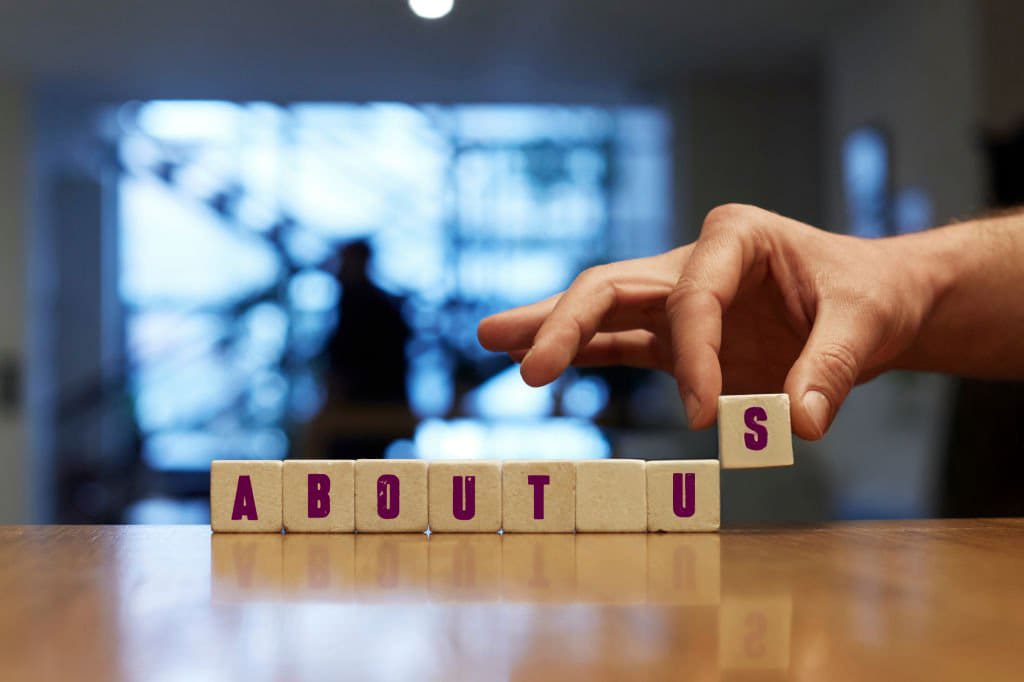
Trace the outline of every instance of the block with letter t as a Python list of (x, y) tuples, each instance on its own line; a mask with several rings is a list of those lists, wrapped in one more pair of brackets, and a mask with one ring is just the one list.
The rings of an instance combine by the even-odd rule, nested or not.
[(751, 468), (789, 466), (793, 464), (793, 454), (789, 399), (787, 394), (761, 394), (720, 396), (718, 406), (719, 452), (722, 468)]
[(552, 461), (530, 460), (528, 461), (504, 461), (502, 473), (502, 499), (503, 528), (504, 532), (553, 533), (571, 533), (575, 530), (576, 514), (576, 463), (571, 461)]

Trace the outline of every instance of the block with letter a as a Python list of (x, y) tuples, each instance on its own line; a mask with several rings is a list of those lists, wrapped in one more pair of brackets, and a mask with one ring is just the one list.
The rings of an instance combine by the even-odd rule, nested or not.
[(719, 462), (715, 460), (668, 460), (664, 461), (648, 461), (645, 466), (647, 480), (648, 530), (652, 532), (663, 531), (679, 532), (690, 531), (714, 531), (720, 527), (720, 505)]
[(275, 460), (218, 460), (211, 463), (210, 484), (211, 529), (215, 532), (269, 532), (280, 533), (282, 526), (282, 462)]
[(722, 468), (751, 468), (789, 466), (793, 464), (793, 456), (789, 398), (787, 394), (762, 394), (754, 395), (720, 396), (718, 407), (719, 453)]

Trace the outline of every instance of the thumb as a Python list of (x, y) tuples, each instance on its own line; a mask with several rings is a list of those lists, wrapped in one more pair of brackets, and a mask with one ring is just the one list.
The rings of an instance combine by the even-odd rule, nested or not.
[(882, 333), (876, 322), (835, 303), (823, 303), (817, 315), (808, 341), (787, 376), (784, 388), (790, 398), (793, 431), (802, 438), (810, 440), (820, 439), (828, 429), (839, 408), (856, 383), (868, 361), (881, 341)]

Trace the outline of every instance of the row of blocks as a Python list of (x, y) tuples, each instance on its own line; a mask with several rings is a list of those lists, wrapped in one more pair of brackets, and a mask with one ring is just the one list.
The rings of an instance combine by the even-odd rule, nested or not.
[(589, 461), (486, 461), (428, 462), (420, 460), (355, 460), (215, 461), (211, 470), (211, 524), (214, 532), (358, 532), (458, 532), (493, 533), (498, 531), (544, 533), (680, 531), (713, 531), (719, 528), (719, 462), (715, 460), (642, 461), (621, 459)]
[(720, 522), (719, 469), (790, 465), (793, 461), (788, 398), (785, 394), (724, 396), (719, 401), (719, 460), (644, 461), (640, 460), (562, 461), (488, 461), (426, 462), (418, 460), (363, 460), (215, 461), (211, 468), (211, 526), (215, 532), (385, 532), (534, 532), (674, 532), (718, 530)]

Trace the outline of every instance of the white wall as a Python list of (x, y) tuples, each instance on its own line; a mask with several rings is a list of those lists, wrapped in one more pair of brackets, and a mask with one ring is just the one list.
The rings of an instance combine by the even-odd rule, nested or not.
[[(839, 154), (844, 135), (855, 127), (869, 123), (885, 129), (891, 139), (893, 189), (917, 186), (929, 194), (936, 224), (971, 216), (983, 208), (985, 183), (980, 146), (978, 36), (977, 5), (956, 0), (910, 0), (868, 7), (829, 41), (825, 55), (828, 203), (828, 226), (842, 230), (845, 226)], [(829, 435), (818, 448), (835, 486), (839, 514), (856, 516), (864, 510), (888, 516), (916, 516), (934, 513), (937, 481), (948, 427), (946, 422), (950, 385), (948, 379), (931, 376), (888, 375), (854, 391)]]
[[(0, 362), (13, 359), (23, 367), (25, 348), (24, 226), (27, 212), (28, 132), (29, 113), (27, 92), (19, 84), (0, 80)], [(27, 452), (23, 425), (24, 409), (0, 408), (0, 523), (15, 523), (27, 520)]]
[(980, 66), (977, 53), (979, 28), (976, 4), (952, 0), (907, 0), (874, 7), (854, 19), (830, 41), (825, 54), (828, 145), (829, 223), (838, 227), (844, 226), (839, 151), (843, 136), (853, 127), (865, 124), (879, 124), (893, 139), (892, 170), (895, 190), (913, 184), (926, 190), (932, 199), (936, 221), (942, 223), (960, 217), (968, 217), (982, 208), (984, 181), (979, 144)]

